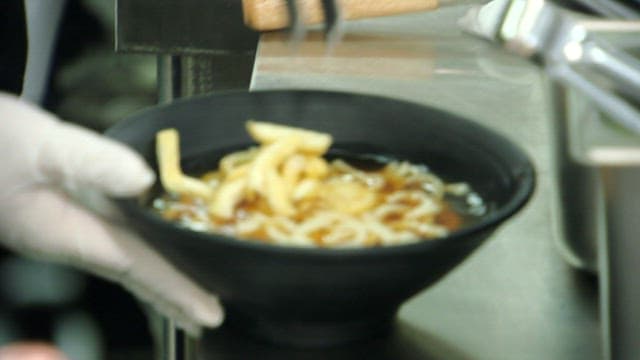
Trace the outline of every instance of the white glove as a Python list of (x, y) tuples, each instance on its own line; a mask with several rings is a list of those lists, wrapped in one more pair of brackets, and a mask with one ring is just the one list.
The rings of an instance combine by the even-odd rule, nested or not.
[(71, 265), (119, 283), (193, 335), (198, 335), (202, 327), (214, 327), (221, 323), (223, 314), (217, 299), (200, 288), (178, 271), (134, 234), (117, 225), (115, 218), (107, 218), (107, 201), (80, 204), (80, 199), (101, 199), (95, 194), (117, 197), (133, 196), (147, 189), (154, 181), (154, 174), (141, 157), (124, 146), (85, 129), (57, 120), (54, 116), (10, 95), (0, 93), (0, 242), (15, 251), (24, 255)]

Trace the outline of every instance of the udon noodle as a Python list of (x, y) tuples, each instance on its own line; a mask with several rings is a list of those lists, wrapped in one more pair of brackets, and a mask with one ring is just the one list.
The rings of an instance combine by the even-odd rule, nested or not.
[(218, 168), (197, 178), (184, 175), (180, 169), (177, 132), (172, 129), (162, 130), (157, 136), (157, 149), (162, 185), (167, 192), (153, 201), (153, 208), (165, 218), (193, 230), (220, 233), (242, 239), (247, 239), (282, 245), (312, 247), (359, 247), (397, 245), (445, 236), (462, 226), (463, 216), (454, 210), (446, 198), (457, 197), (476, 207), (476, 211), (483, 206), (478, 196), (464, 183), (446, 183), (423, 166), (403, 161), (390, 161), (374, 169), (367, 169), (350, 164), (347, 160), (338, 158), (329, 161), (324, 157), (332, 142), (331, 135), (262, 122), (249, 121), (246, 128), (259, 145), (224, 156), (219, 162)]

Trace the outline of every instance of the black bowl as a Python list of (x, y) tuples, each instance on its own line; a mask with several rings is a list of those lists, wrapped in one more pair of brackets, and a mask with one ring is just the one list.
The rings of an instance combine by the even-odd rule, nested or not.
[(173, 127), (179, 129), (184, 170), (196, 172), (214, 168), (223, 152), (251, 143), (243, 124), (250, 119), (280, 123), (332, 133), (336, 147), (356, 153), (381, 154), (424, 164), (447, 180), (468, 182), (485, 200), (491, 209), (479, 221), (445, 238), (400, 246), (357, 249), (316, 249), (284, 247), (240, 240), (218, 235), (190, 231), (163, 220), (148, 208), (144, 199), (118, 201), (121, 208), (144, 239), (177, 267), (205, 288), (219, 295), (227, 310), (227, 321), (251, 333), (276, 342), (298, 345), (331, 345), (368, 337), (388, 328), (400, 304), (435, 282), (461, 262), (475, 249), (504, 221), (519, 210), (528, 201), (534, 186), (534, 171), (529, 160), (519, 148), (501, 136), (477, 124), (442, 111), (393, 99), (344, 93), (309, 91), (265, 91), (248, 93), (233, 93), (188, 99), (142, 112), (123, 121), (108, 131), (108, 135), (131, 146), (155, 166), (154, 135), (160, 128)]

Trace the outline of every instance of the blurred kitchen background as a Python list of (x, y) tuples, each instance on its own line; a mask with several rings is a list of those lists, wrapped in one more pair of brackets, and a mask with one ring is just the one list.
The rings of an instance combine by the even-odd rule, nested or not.
[[(143, 308), (133, 297), (116, 285), (68, 268), (19, 258), (0, 248), (0, 346), (18, 340), (39, 340), (55, 343), (74, 360), (149, 359), (153, 357), (153, 341)], [(56, 53), (44, 106), (64, 119), (100, 131), (105, 129), (123, 117), (157, 103), (156, 80), (156, 56), (114, 52), (114, 0), (68, 0), (59, 33)], [(0, 90), (20, 93), (26, 51), (23, 0), (0, 0), (0, 86)], [(589, 307), (594, 309), (597, 289), (596, 278), (587, 275), (574, 280), (585, 285), (580, 287), (585, 293), (580, 295), (589, 300)], [(600, 1), (573, 1), (574, 8), (597, 11)], [(243, 82), (225, 82), (222, 78), (222, 88), (231, 89)], [(246, 77), (251, 74), (231, 74)], [(558, 1), (567, 6), (568, 1)]]
[[(17, 257), (0, 248), (0, 346), (15, 341), (43, 341), (55, 343), (74, 360), (130, 359), (153, 359), (152, 341), (143, 309), (133, 297), (116, 285), (66, 267), (33, 261)], [(153, 55), (119, 54), (114, 53), (114, 2), (101, 0), (68, 0), (64, 13), (44, 107), (64, 119), (100, 131), (127, 115), (154, 104), (156, 100), (156, 61)], [(0, 90), (19, 94), (25, 62), (26, 42), (23, 0), (1, 0), (0, 5), (0, 81)]]

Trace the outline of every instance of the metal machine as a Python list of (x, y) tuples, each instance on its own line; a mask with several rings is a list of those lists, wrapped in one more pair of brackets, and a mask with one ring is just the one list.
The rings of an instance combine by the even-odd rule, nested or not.
[[(210, 1), (206, 0), (165, 0), (157, 1), (135, 0), (117, 0), (116, 5), (116, 50), (122, 52), (141, 52), (157, 55), (158, 103), (167, 103), (179, 98), (199, 95), (225, 89), (245, 89), (249, 87), (252, 66), (258, 41), (258, 34), (243, 25), (241, 3), (233, 0)], [(162, 339), (155, 341), (162, 347), (156, 351), (167, 360), (193, 359), (195, 355), (195, 343), (183, 332), (176, 329), (174, 324), (168, 320), (162, 320)]]
[[(441, 358), (525, 358), (600, 359), (632, 359), (640, 350), (637, 340), (640, 329), (640, 285), (632, 274), (640, 262), (640, 247), (634, 245), (640, 230), (634, 214), (640, 213), (640, 199), (634, 191), (640, 180), (640, 138), (634, 130), (640, 129), (636, 97), (640, 82), (633, 51), (618, 57), (622, 50), (639, 47), (640, 23), (629, 21), (592, 21), (589, 34), (563, 43), (569, 49), (529, 49), (535, 60), (560, 54), (568, 69), (587, 76), (596, 89), (558, 67), (553, 81), (540, 81), (536, 67), (456, 31), (455, 23), (465, 9), (450, 8), (438, 15), (418, 14), (387, 20), (367, 20), (352, 25), (344, 34), (344, 42), (334, 47), (330, 55), (318, 50), (317, 38), (302, 39), (295, 54), (286, 45), (287, 37), (271, 34), (260, 36), (243, 25), (240, 0), (117, 0), (116, 50), (157, 54), (159, 102), (230, 89), (323, 88), (388, 95), (436, 106), (471, 116), (521, 141), (535, 159), (542, 175), (540, 197), (513, 227), (497, 238), (496, 245), (476, 257), (426, 296), (416, 299), (405, 312), (404, 323), (392, 338), (318, 355), (357, 358), (364, 354), (398, 359)], [(165, 321), (164, 359), (194, 359), (199, 346), (207, 359), (249, 356), (279, 357), (302, 356), (303, 352), (273, 348), (241, 339), (226, 331), (206, 335), (200, 344), (195, 344)], [(501, 14), (502, 30), (520, 30), (504, 34), (501, 40), (523, 52), (526, 42), (542, 25), (554, 29), (540, 38), (571, 40), (575, 23), (558, 21), (551, 26), (543, 21), (535, 28), (535, 17), (513, 16), (514, 11), (543, 6), (545, 1), (514, 1), (510, 19)], [(575, 274), (554, 259), (555, 249), (540, 243), (554, 238), (570, 264), (599, 275), (600, 320), (597, 290), (589, 276)], [(611, 1), (586, 2), (587, 6), (610, 17), (633, 17), (632, 9)], [(576, 51), (587, 49), (594, 37), (614, 47), (613, 57), (574, 57)], [(523, 355), (525, 343), (531, 343), (531, 355)], [(493, 338), (495, 342), (483, 343), (482, 337)], [(424, 327), (410, 321), (419, 318)]]
[(580, 268), (595, 272), (600, 279), (600, 299), (604, 357), (608, 359), (633, 359), (640, 351), (638, 340), (640, 313), (637, 304), (640, 297), (640, 285), (631, 274), (640, 262), (640, 248), (635, 243), (640, 235), (640, 224), (633, 217), (640, 209), (640, 198), (635, 195), (640, 178), (640, 109), (640, 62), (632, 53), (640, 47), (640, 14), (629, 8), (621, 12), (614, 2), (598, 2), (597, 10), (615, 18), (580, 17), (544, 1), (516, 1), (504, 2), (502, 21), (496, 29), (496, 37), (504, 42), (505, 47), (523, 56), (531, 57), (541, 64), (552, 82), (550, 94), (555, 114), (553, 130), (555, 137), (555, 177), (558, 187), (556, 198), (557, 219), (561, 231), (558, 239), (561, 250), (569, 262)]

